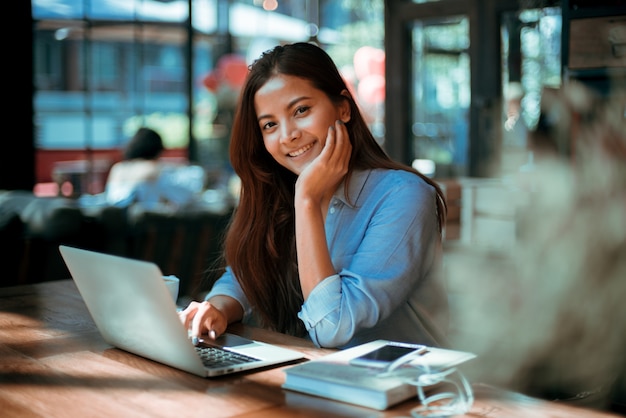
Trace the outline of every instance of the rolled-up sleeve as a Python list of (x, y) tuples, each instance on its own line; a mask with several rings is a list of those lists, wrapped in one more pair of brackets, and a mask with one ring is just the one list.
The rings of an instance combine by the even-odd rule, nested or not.
[(314, 302), (304, 304), (299, 315), (300, 319), (304, 322), (307, 329), (315, 329), (322, 321), (330, 321), (323, 326), (333, 329), (338, 325), (336, 321), (332, 321), (333, 317), (333, 313), (337, 311), (337, 307), (341, 302), (341, 278), (339, 274), (328, 277), (315, 287), (309, 296), (309, 300), (314, 300)]

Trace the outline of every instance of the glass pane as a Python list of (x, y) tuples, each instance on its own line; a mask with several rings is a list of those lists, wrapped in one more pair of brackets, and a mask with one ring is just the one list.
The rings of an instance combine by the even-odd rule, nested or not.
[(561, 83), (561, 8), (545, 8), (541, 9), (530, 9), (519, 12), (511, 12), (503, 14), (501, 27), (502, 59), (503, 124), (502, 131), (502, 174), (509, 174), (529, 168), (532, 163), (532, 157), (527, 148), (527, 132), (534, 128), (538, 120), (540, 111), (541, 94), (544, 87), (558, 87)]
[(460, 16), (441, 19), (415, 22), (412, 29), (413, 47), (413, 126), (413, 158), (427, 161), (417, 168), (427, 172), (428, 164), (435, 164), (433, 175), (443, 177), (463, 175), (466, 171), (469, 136), (468, 131), (468, 116), (470, 100), (469, 26), (467, 17)]
[(154, 124), (160, 118), (170, 123), (158, 123), (167, 148), (186, 147), (188, 142), (186, 89), (184, 65), (184, 33), (182, 28), (133, 24), (103, 25), (87, 29), (78, 22), (66, 26), (64, 22), (48, 22), (39, 24), (35, 31), (35, 108), (39, 148), (106, 148), (122, 146), (131, 135), (134, 127), (146, 122), (149, 117)]
[[(55, 174), (61, 166), (65, 171), (74, 169), (76, 175), (89, 177), (97, 170), (101, 174), (114, 162), (121, 158), (121, 149), (140, 125), (148, 125), (160, 132), (168, 152), (183, 156), (189, 143), (189, 126), (185, 53), (187, 35), (184, 24), (163, 24), (155, 11), (163, 10), (164, 3), (148, 9), (144, 8), (159, 2), (144, 0), (123, 2), (84, 0), (77, 2), (63, 0), (53, 3), (35, 0), (33, 4), (33, 16), (37, 18), (33, 31), (34, 75), (35, 85), (34, 102), (36, 141), (37, 182), (46, 183), (56, 181)], [(100, 193), (103, 189), (103, 176), (99, 175), (96, 180), (84, 182), (90, 186), (72, 193)], [(167, 20), (176, 21), (181, 14), (168, 13)], [(180, 5), (187, 2), (171, 2)]]
[[(232, 109), (232, 94), (225, 100), (207, 87), (207, 76), (214, 71), (221, 57), (235, 55), (249, 62), (265, 50), (279, 43), (310, 40), (314, 34), (343, 69), (352, 65), (355, 52), (364, 45), (383, 49), (383, 0), (316, 1), (317, 11), (302, 7), (302, 0), (279, 2), (279, 8), (272, 12), (265, 10), (259, 1), (193, 0), (193, 59), (191, 71), (191, 100), (188, 95), (187, 34), (188, 0), (32, 0), (34, 25), (33, 34), (37, 182), (50, 182), (50, 168), (57, 162), (76, 159), (120, 158), (122, 148), (138, 126), (146, 124), (160, 131), (167, 148), (165, 157), (191, 156), (209, 171), (228, 168), (229, 117), (225, 110)], [(193, 116), (194, 143), (189, 143), (189, 115)], [(384, 103), (376, 103), (375, 116), (382, 121)], [(382, 122), (372, 125), (382, 137)]]
[(33, 18), (38, 19), (74, 19), (89, 18), (103, 20), (127, 20), (138, 19), (146, 21), (157, 21), (184, 22), (188, 17), (188, 4), (186, 0), (163, 1), (153, 0), (120, 1), (116, 0), (57, 0), (53, 1), (45, 0), (32, 0)]

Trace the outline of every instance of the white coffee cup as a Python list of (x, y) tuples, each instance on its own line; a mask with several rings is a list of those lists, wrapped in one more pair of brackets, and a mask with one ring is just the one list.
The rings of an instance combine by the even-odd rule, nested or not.
[(180, 279), (176, 276), (174, 275), (171, 275), (167, 276), (163, 276), (164, 281), (175, 303), (177, 301), (178, 297), (180, 283)]

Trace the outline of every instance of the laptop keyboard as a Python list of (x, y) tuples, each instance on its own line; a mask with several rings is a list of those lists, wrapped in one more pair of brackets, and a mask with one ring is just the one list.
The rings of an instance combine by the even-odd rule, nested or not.
[(258, 361), (258, 359), (256, 358), (244, 355), (227, 350), (214, 347), (196, 346), (196, 350), (202, 359), (204, 365), (208, 367), (233, 365), (237, 364), (248, 363), (254, 361)]

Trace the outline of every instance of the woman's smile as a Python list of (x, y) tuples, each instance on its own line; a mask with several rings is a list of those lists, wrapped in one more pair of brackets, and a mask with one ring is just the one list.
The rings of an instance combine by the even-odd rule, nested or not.
[(289, 153), (287, 154), (291, 157), (296, 157), (300, 156), (310, 150), (314, 145), (314, 143), (310, 143), (295, 151)]

